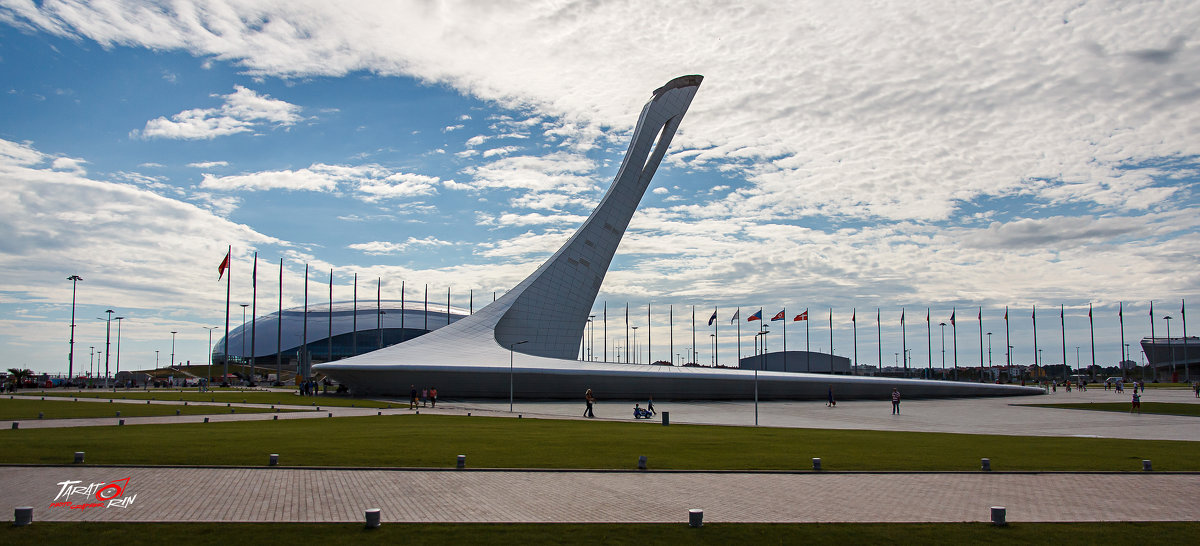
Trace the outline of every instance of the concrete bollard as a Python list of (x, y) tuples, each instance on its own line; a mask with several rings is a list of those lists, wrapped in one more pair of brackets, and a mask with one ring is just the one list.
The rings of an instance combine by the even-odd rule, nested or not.
[(467, 415), (469, 417), (471, 416), (471, 412), (468, 412)]
[(647, 466), (647, 456), (641, 455), (643, 456), (639, 456), (637, 467), (640, 470), (646, 470)]
[(185, 401), (184, 404), (184, 406), (187, 406), (188, 404), (189, 403)]
[(703, 523), (703, 509), (689, 509), (689, 527), (696, 528), (702, 527)]
[(231, 407), (231, 404), (229, 403), (227, 403), (227, 407)]
[(269, 464), (270, 466), (274, 466), (278, 465), (278, 461), (279, 455), (274, 453), (273, 453), (269, 455)]
[(16, 430), (19, 428), (19, 423), (14, 421), (12, 424), (11, 429)]
[(74, 464), (80, 464), (84, 463), (85, 457), (85, 452), (81, 451), (77, 451), (79, 452), (74, 452)]
[(382, 414), (382, 412), (381, 411), (377, 411), (377, 416), (381, 416)]
[(374, 508), (365, 510), (365, 524), (366, 528), (371, 529), (379, 528), (381, 524), (381, 510), (378, 508)]
[(990, 463), (990, 459), (988, 458), (982, 458), (981, 461), (981, 470), (984, 471), (990, 471), (991, 469)]
[(462, 454), (457, 455), (456, 466), (457, 469), (464, 469), (465, 467), (466, 455)]
[(1142, 460), (1142, 470), (1147, 472), (1152, 471), (1152, 465), (1151, 460), (1146, 459), (1148, 460)]
[(1006, 526), (1006, 508), (1002, 506), (991, 506), (991, 521), (994, 526)]
[(273, 415), (273, 420), (278, 420), (278, 415)]
[(332, 412), (328, 412), (327, 415), (327, 417), (332, 417)]
[(125, 423), (125, 419), (120, 419), (118, 423), (119, 426), (123, 426)]
[(31, 525), (32, 521), (33, 509), (31, 506), (22, 506), (20, 507), (15, 507), (14, 512), (14, 526), (18, 527)]
[(523, 416), (522, 414), (518, 414), (518, 418), (520, 419), (524, 417)]
[(209, 423), (209, 418), (207, 417), (206, 416), (203, 420), (204, 423)]
[(821, 458), (812, 458), (812, 469), (816, 471), (818, 471), (822, 469), (822, 463)]
[(662, 425), (665, 426), (669, 426), (669, 411), (665, 411), (661, 413), (662, 417)]

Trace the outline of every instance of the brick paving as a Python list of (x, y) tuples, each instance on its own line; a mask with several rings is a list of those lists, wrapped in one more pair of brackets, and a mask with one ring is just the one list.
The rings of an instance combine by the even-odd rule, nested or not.
[[(707, 522), (940, 522), (989, 521), (991, 505), (1006, 505), (1008, 521), (1175, 521), (1200, 519), (1200, 474), (1110, 473), (1083, 474), (1031, 473), (728, 473), (358, 470), (275, 468), (145, 468), (56, 466), (50, 467), (0, 467), (0, 507), (33, 506), (35, 520), (87, 521), (262, 522), (362, 522), (364, 509), (381, 508), (384, 522), (685, 522), (689, 508), (703, 508)], [(130, 477), (124, 496), (136, 495), (131, 506), (77, 509), (50, 506), (64, 481), (105, 482)], [(70, 500), (84, 502), (79, 494)]]

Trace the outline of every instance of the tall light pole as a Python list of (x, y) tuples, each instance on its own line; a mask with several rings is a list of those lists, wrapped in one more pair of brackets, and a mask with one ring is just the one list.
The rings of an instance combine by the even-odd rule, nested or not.
[[(118, 323), (118, 330), (116, 348), (116, 359), (115, 374), (119, 374), (120, 369), (119, 365), (120, 361), (119, 359), (120, 353), (120, 342), (121, 322), (124, 317), (113, 317)], [(116, 386), (115, 381), (113, 387), (115, 392)]]
[(95, 354), (95, 347), (90, 345), (89, 362), (89, 368), (88, 375), (89, 379), (92, 375), (93, 365), (93, 358)]
[(243, 324), (241, 328), (241, 348), (239, 356), (241, 356), (244, 366), (245, 364), (246, 357), (245, 348), (245, 343), (246, 331), (245, 327), (246, 321), (246, 310), (249, 304), (240, 304), (243, 312)]
[(514, 347), (517, 345), (523, 344), (528, 342), (528, 340), (524, 340), (510, 344), (510, 413), (514, 412), (513, 411), (513, 394), (514, 390), (513, 385), (513, 361)]
[(717, 347), (716, 334), (710, 334), (711, 342), (711, 346), (713, 351), (712, 356), (712, 365), (714, 368), (717, 366), (716, 355), (717, 351)]
[(212, 363), (212, 344), (211, 337), (212, 331), (220, 327), (201, 327), (208, 331), (208, 353), (206, 357), (207, 362), (210, 366)]
[[(171, 353), (171, 361), (168, 367), (174, 367), (175, 363), (175, 337), (178, 331), (171, 331), (172, 336)], [(228, 344), (228, 340), (226, 340), (226, 345)]]
[(632, 350), (633, 350), (632, 363), (637, 364), (639, 359), (637, 341), (637, 334), (638, 326), (632, 326), (633, 333), (633, 337)]
[(945, 321), (939, 323), (941, 334), (941, 367), (943, 371), (943, 376), (945, 373), (945, 349), (944, 328), (946, 325)]
[(1080, 346), (1076, 346), (1077, 352), (1077, 364), (1076, 368), (1078, 374), (1080, 369)]
[[(988, 364), (989, 370), (992, 366), (992, 332), (987, 332), (988, 340)], [(981, 380), (982, 382), (982, 377)]]
[(155, 369), (157, 370), (159, 367), (159, 350), (155, 350), (156, 359), (155, 362)]
[(588, 340), (587, 361), (594, 361), (594, 323), (595, 315), (589, 315), (587, 320), (588, 332)]
[(113, 310), (110, 309), (105, 311), (108, 315), (107, 319), (99, 318), (97, 320), (106, 320), (106, 329), (105, 358), (105, 379), (104, 388), (108, 389), (109, 371), (109, 363), (111, 332), (111, 323)]
[(1170, 361), (1172, 376), (1172, 380), (1174, 380), (1175, 372), (1175, 365), (1172, 341), (1170, 335), (1170, 321), (1174, 318), (1168, 315), (1163, 318), (1166, 322), (1167, 332), (1167, 344), (1170, 357)]
[(70, 330), (69, 357), (68, 384), (73, 380), (73, 352), (74, 344), (75, 322), (76, 290), (77, 282), (83, 280), (79, 275), (72, 275), (66, 279), (72, 281), (72, 306)]

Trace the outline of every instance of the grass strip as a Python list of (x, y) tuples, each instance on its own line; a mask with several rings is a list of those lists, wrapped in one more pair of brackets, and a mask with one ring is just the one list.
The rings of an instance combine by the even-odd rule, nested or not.
[[(1140, 412), (1146, 414), (1154, 414), (1188, 416), (1200, 416), (1200, 404), (1168, 402), (1142, 402)], [(1062, 409), (1085, 410), (1130, 413), (1131, 402), (1104, 402), (1102, 403), (1075, 403), (1053, 404), (1020, 404), (1022, 405)]]
[(118, 544), (124, 546), (170, 544), (186, 544), (227, 546), (231, 544), (358, 544), (395, 543), (462, 544), (718, 544), (985, 544), (1195, 544), (1200, 542), (1200, 522), (1014, 523), (1001, 528), (985, 523), (762, 524), (752, 523), (710, 523), (696, 529), (683, 523), (663, 524), (448, 524), (386, 523), (373, 530), (356, 523), (324, 524), (296, 523), (115, 523), (37, 522), (27, 527), (4, 526), (0, 534), (0, 542), (11, 545), (32, 544)]
[(390, 403), (338, 395), (324, 395), (304, 397), (291, 392), (225, 389), (213, 389), (208, 392), (199, 392), (195, 389), (182, 390), (152, 389), (147, 391), (116, 391), (81, 392), (29, 391), (17, 394), (32, 396), (141, 400), (158, 400), (204, 402), (261, 404), (377, 408), (400, 407), (399, 403), (394, 402)]
[(69, 463), (73, 451), (87, 451), (89, 464), (111, 464), (259, 466), (269, 453), (280, 453), (282, 465), (360, 467), (453, 467), (457, 454), (465, 454), (470, 468), (633, 469), (640, 454), (648, 457), (650, 469), (715, 470), (805, 470), (811, 468), (811, 457), (822, 457), (824, 470), (883, 471), (978, 471), (981, 457), (990, 457), (993, 470), (1052, 471), (1138, 471), (1144, 458), (1152, 460), (1156, 471), (1200, 471), (1200, 442), (984, 435), (882, 431), (768, 428), (591, 421), (524, 419), (404, 414), (339, 418), (74, 428), (70, 430), (41, 429), (0, 430), (0, 463)]
[[(205, 405), (175, 405), (120, 403), (99, 403), (87, 401), (78, 402), (67, 400), (46, 400), (0, 399), (0, 420), (9, 421), (33, 421), (39, 419), (39, 413), (43, 414), (42, 419), (58, 419), (120, 417), (174, 416), (178, 410), (181, 415), (201, 415), (228, 414), (233, 410), (237, 413), (262, 413), (276, 411), (267, 407), (232, 407)], [(305, 411), (303, 410), (279, 410), (282, 411)]]

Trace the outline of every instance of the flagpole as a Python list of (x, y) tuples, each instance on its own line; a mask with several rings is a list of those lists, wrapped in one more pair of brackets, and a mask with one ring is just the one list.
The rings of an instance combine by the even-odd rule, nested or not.
[(980, 305), (978, 312), (977, 319), (979, 323), (979, 327), (980, 353), (981, 357), (980, 364), (980, 383), (984, 382), (984, 353), (983, 336), (982, 313), (982, 308)]
[(806, 330), (806, 373), (811, 373), (811, 359), (810, 336), (810, 322), (808, 314), (809, 310), (807, 307), (804, 313)]
[(1065, 305), (1060, 303), (1060, 321), (1061, 329), (1062, 353), (1064, 368), (1064, 381), (1069, 381), (1069, 372), (1068, 374), (1069, 367), (1067, 362), (1065, 336)]
[(281, 349), (282, 333), (282, 301), (283, 279), (283, 258), (281, 258), (279, 272), (279, 288), (277, 318), (277, 344), (276, 359), (277, 367), (276, 382), (282, 384), (282, 353)]
[(876, 374), (877, 375), (882, 372), (883, 365), (882, 356), (881, 324), (881, 312), (879, 308), (877, 308), (877, 346), (878, 366)]
[(833, 338), (832, 311), (832, 306), (829, 311), (829, 321), (830, 343), (830, 373), (833, 374), (833, 357), (834, 353)]
[[(400, 342), (404, 342), (406, 339), (405, 319), (406, 315), (406, 281), (402, 279), (401, 300), (401, 323)], [(381, 348), (382, 346), (382, 332), (381, 334)]]
[(332, 345), (333, 301), (333, 290), (334, 272), (331, 267), (329, 278), (329, 296), (328, 319), (327, 362), (332, 362)]
[(669, 304), (669, 361), (671, 361), (673, 366), (675, 362), (675, 355), (673, 345), (673, 304)]
[[(377, 329), (378, 347), (380, 350), (383, 346), (382, 312), (381, 305), (381, 277), (377, 277)], [(402, 318), (403, 316), (403, 310), (402, 312)]]
[(1012, 366), (1011, 347), (1009, 323), (1009, 310), (1007, 304), (1006, 306), (1004, 318), (1005, 322), (1006, 344), (1006, 366), (1008, 370), (1010, 384), (1012, 381)]
[[(1156, 349), (1155, 328), (1153, 312), (1153, 301), (1151, 301), (1149, 314), (1151, 329), (1151, 344), (1152, 348)], [(1152, 380), (1157, 382), (1157, 368), (1148, 354), (1147, 357), (1147, 361), (1152, 369)], [(1145, 372), (1144, 367), (1142, 374), (1144, 380)]]
[(1127, 377), (1125, 372), (1126, 368), (1124, 363), (1127, 359), (1125, 345), (1124, 338), (1125, 340), (1123, 321), (1123, 302), (1119, 302), (1119, 314), (1118, 314), (1120, 323), (1121, 343), (1121, 348), (1122, 360), (1120, 364), (1120, 367), (1122, 371), (1122, 380), (1124, 381)]
[(353, 286), (352, 333), (352, 356), (357, 356), (357, 278), (357, 271), (354, 275)]
[(926, 319), (927, 325), (927, 375), (926, 379), (932, 379), (932, 360), (931, 337), (931, 323), (930, 308), (927, 307), (927, 315)]
[(1185, 312), (1186, 304), (1185, 300), (1181, 299), (1181, 315), (1183, 331), (1184, 352), (1185, 370), (1185, 382), (1190, 383), (1190, 362), (1188, 361), (1189, 349), (1189, 345), (1187, 341), (1186, 330), (1186, 314)]
[(309, 379), (308, 370), (305, 362), (308, 358), (307, 335), (308, 307), (308, 276), (309, 264), (305, 263), (304, 288), (304, 304), (302, 334), (302, 343), (299, 355), (299, 368), (302, 378), (306, 380)]
[(1088, 312), (1090, 336), (1091, 354), (1091, 359), (1092, 363), (1090, 368), (1092, 380), (1095, 381), (1095, 353), (1094, 330), (1094, 322), (1092, 304), (1089, 302), (1089, 312)]
[(429, 304), (428, 296), (428, 284), (426, 283), (424, 287), (424, 302), (423, 313), (424, 317), (423, 320), (423, 330), (427, 333), (429, 332), (428, 315), (428, 302)]
[(696, 353), (696, 344), (695, 321), (695, 305), (692, 305), (692, 317), (691, 321), (692, 327), (692, 359), (693, 363), (698, 363), (699, 360)]
[(717, 318), (719, 307), (715, 307), (712, 321), (714, 329), (714, 366), (719, 368), (719, 321)]
[(857, 350), (857, 336), (856, 313), (856, 308), (852, 308), (852, 319), (853, 341), (853, 348), (854, 362), (852, 375), (858, 375)]
[(224, 358), (224, 374), (222, 377), (222, 384), (228, 375), (229, 334), (231, 284), (232, 270), (231, 245), (229, 245), (227, 251), (227, 259), (229, 260), (226, 271), (227, 275), (227, 295), (226, 302)]
[(783, 368), (786, 373), (787, 370), (787, 359), (786, 336), (786, 326), (787, 322), (786, 315), (786, 306), (782, 308), (783, 318), (782, 334), (783, 340)]
[(624, 346), (624, 363), (630, 363), (629, 353), (630, 347), (629, 316), (629, 304), (627, 301), (625, 312), (625, 337), (623, 342)]
[(952, 314), (951, 321), (952, 329), (953, 351), (954, 377), (955, 382), (959, 380), (957, 360), (957, 346), (956, 323), (956, 308), (952, 308)]
[(741, 355), (740, 346), (740, 305), (738, 309), (735, 313), (733, 322), (737, 323), (737, 339), (738, 361), (738, 368), (740, 368)]
[(647, 364), (653, 364), (652, 354), (651, 331), (651, 309), (652, 303), (648, 301), (647, 308), (647, 324), (646, 328), (647, 344)]
[(256, 306), (257, 284), (257, 251), (254, 254), (254, 263), (252, 277), (252, 302), (251, 325), (251, 346), (250, 357), (251, 361), (250, 368), (250, 383), (254, 384), (254, 378), (256, 358), (255, 346), (256, 338)]
[(901, 322), (902, 330), (902, 350), (903, 366), (905, 377), (908, 377), (909, 373), (907, 358), (906, 335), (906, 329), (905, 310), (902, 306)]
[(603, 304), (603, 361), (608, 363), (607, 356), (607, 350), (608, 346), (607, 341), (607, 303), (606, 300)]
[(1035, 304), (1031, 315), (1033, 327), (1033, 340), (1034, 344), (1033, 349), (1035, 366), (1040, 369), (1041, 365), (1039, 361), (1038, 345), (1036, 323), (1036, 304)]

